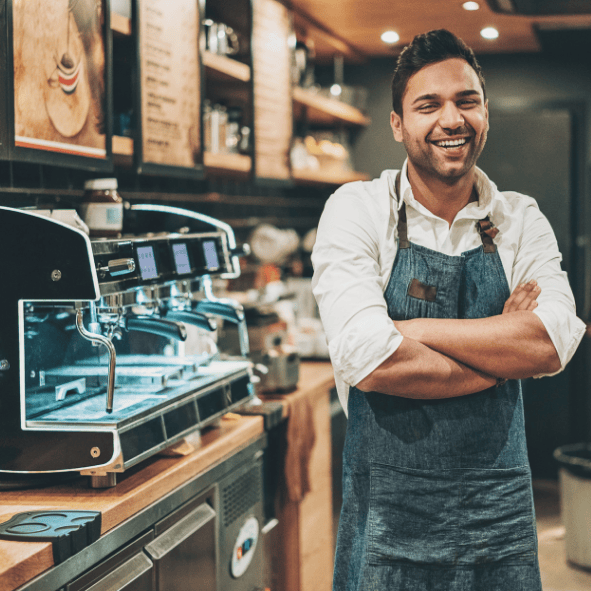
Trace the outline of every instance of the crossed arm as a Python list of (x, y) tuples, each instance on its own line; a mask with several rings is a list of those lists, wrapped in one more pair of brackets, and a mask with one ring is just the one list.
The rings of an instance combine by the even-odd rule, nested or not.
[(543, 373), (552, 373), (560, 369), (560, 360), (542, 322), (532, 311), (536, 306), (540, 289), (534, 281), (517, 287), (506, 302), (502, 315), (480, 319), (435, 319), (423, 318), (396, 322), (396, 327), (404, 337), (396, 352), (356, 385), (360, 389), (413, 398), (444, 398), (460, 396), (480, 391), (495, 385), (497, 378), (524, 378)]

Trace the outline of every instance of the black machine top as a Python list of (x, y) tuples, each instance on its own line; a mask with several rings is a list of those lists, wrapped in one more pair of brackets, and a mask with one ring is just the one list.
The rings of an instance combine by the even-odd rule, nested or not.
[(131, 289), (153, 285), (185, 280), (206, 275), (221, 275), (233, 272), (231, 254), (225, 232), (217, 231), (205, 233), (173, 234), (136, 236), (126, 236), (115, 239), (97, 239), (91, 241), (101, 295), (107, 295)]

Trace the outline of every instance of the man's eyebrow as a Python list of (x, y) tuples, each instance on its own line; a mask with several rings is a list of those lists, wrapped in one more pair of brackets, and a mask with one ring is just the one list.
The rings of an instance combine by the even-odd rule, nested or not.
[(414, 100), (412, 104), (416, 104), (418, 102), (426, 100), (433, 100), (439, 98), (439, 94), (425, 94), (418, 97)]
[(458, 92), (458, 96), (464, 97), (465, 96), (469, 96), (478, 95), (481, 93), (477, 90), (473, 89), (469, 90), (466, 90), (459, 93)]
[[(440, 98), (440, 95), (435, 93), (431, 94), (425, 94), (418, 97), (413, 101), (413, 105), (419, 102), (427, 100), (434, 100)], [(464, 97), (478, 95), (481, 93), (475, 89), (470, 89), (459, 92), (456, 96), (460, 97)]]

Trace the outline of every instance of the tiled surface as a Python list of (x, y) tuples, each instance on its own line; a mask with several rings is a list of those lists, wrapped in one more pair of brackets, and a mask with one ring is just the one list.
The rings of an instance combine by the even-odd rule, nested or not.
[(566, 559), (564, 537), (565, 532), (560, 520), (559, 491), (558, 483), (554, 481), (536, 480), (534, 484), (534, 494), (538, 532), (539, 548), (539, 557), (543, 586), (543, 591), (591, 591), (591, 571), (580, 568), (568, 563)]

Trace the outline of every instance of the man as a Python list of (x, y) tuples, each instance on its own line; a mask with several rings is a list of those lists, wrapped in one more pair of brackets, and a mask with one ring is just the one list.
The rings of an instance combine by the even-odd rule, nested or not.
[(349, 415), (344, 457), (343, 505), (339, 527), (334, 578), (334, 590), (541, 591), (530, 471), (527, 457), (520, 378), (557, 373), (570, 360), (586, 328), (575, 314), (575, 305), (552, 229), (532, 198), (513, 192), (501, 192), (475, 165), (488, 136), (488, 107), (482, 73), (471, 49), (448, 31), (440, 30), (417, 36), (400, 55), (394, 75), (391, 125), (395, 140), (404, 143), (408, 157), (400, 171), (386, 170), (376, 181), (346, 184), (331, 196), (322, 215), (313, 254), (313, 288), (327, 336), (340, 398)]

